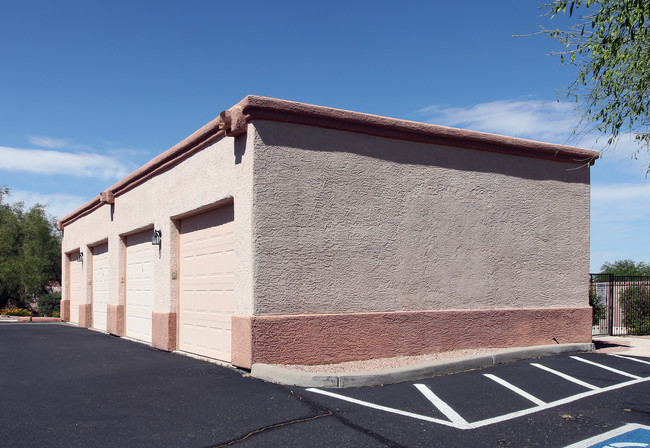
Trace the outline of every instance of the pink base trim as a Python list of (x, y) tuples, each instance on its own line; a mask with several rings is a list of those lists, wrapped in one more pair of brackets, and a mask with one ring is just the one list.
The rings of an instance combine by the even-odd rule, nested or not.
[(119, 305), (107, 304), (107, 332), (117, 336), (125, 336), (125, 305)]
[(18, 322), (61, 322), (62, 320), (61, 318), (51, 317), (18, 317)]
[(70, 321), (70, 300), (61, 300), (60, 308), (60, 312), (61, 320), (68, 322)]
[(92, 304), (80, 304), (79, 307), (79, 320), (78, 327), (88, 328), (92, 327)]
[(252, 332), (254, 316), (245, 316), (233, 315), (231, 321), (232, 340), (231, 345), (231, 363), (236, 366), (250, 369), (253, 363), (253, 334)]
[(152, 345), (156, 348), (167, 351), (172, 351), (176, 350), (176, 340), (177, 314), (175, 313), (153, 312), (152, 331)]
[(551, 344), (558, 343), (591, 343), (591, 307), (570, 308), (463, 310), (332, 314), (251, 316), (232, 316), (232, 364), (248, 369), (255, 363), (315, 365), (405, 355), (415, 355), (453, 350), (486, 347), (520, 347)]

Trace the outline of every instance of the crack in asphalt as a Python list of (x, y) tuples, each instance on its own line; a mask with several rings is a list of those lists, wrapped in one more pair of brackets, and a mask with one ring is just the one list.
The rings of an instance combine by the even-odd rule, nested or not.
[(221, 448), (231, 446), (263, 432), (275, 429), (281, 427), (303, 422), (315, 420), (319, 418), (331, 416), (333, 412), (329, 411), (323, 414), (318, 414), (313, 416), (296, 419), (289, 420), (266, 426), (249, 432), (245, 435), (220, 444), (215, 445), (211, 445), (205, 448)]
[(206, 448), (221, 448), (235, 445), (257, 435), (291, 425), (311, 421), (325, 417), (329, 417), (333, 418), (345, 426), (364, 434), (374, 439), (388, 448), (407, 448), (407, 447), (385, 437), (364, 427), (360, 426), (325, 406), (301, 395), (296, 394), (293, 390), (280, 386), (285, 389), (296, 399), (303, 402), (309, 407), (311, 411), (318, 411), (318, 413), (309, 416), (285, 421), (269, 425), (256, 429), (236, 438), (205, 447)]

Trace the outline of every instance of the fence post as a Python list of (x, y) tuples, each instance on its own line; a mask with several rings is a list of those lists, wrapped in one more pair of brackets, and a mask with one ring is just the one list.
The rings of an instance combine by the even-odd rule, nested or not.
[(608, 297), (608, 333), (611, 337), (613, 334), (613, 324), (614, 318), (613, 320), (614, 308), (614, 274), (608, 274), (608, 282), (609, 286)]

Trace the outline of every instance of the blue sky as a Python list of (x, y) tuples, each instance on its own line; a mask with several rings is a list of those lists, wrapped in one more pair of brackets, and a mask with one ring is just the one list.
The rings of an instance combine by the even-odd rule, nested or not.
[[(535, 32), (537, 23), (562, 26), (564, 18), (550, 23), (539, 15), (538, 2), (523, 0), (446, 2), (428, 1), (229, 2), (211, 1), (29, 1), (3, 2), (0, 12), (0, 184), (11, 187), (14, 201), (48, 203), (51, 215), (61, 217), (208, 122), (250, 93), (386, 116), (486, 131), (601, 150), (605, 139), (590, 135), (571, 140), (571, 132), (578, 119), (571, 103), (556, 102), (557, 90), (567, 86), (576, 72), (547, 53), (561, 48), (543, 36), (513, 38), (513, 34)], [(649, 155), (643, 152), (637, 161), (629, 157), (637, 148), (628, 137), (614, 149), (608, 149), (592, 169), (591, 271), (597, 271), (603, 262), (626, 258), (650, 262), (650, 183), (645, 176)]]

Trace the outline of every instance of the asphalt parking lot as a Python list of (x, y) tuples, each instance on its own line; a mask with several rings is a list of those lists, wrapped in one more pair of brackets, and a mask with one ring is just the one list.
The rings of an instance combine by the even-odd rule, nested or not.
[[(650, 358), (587, 353), (535, 359), (393, 385), (342, 389), (301, 388), (278, 385), (247, 377), (243, 372), (176, 354), (163, 352), (138, 343), (63, 324), (0, 324), (0, 447), (63, 446), (240, 447), (293, 446), (328, 447), (339, 446), (362, 447), (511, 446), (515, 447), (538, 446), (563, 447), (591, 438), (581, 446), (606, 446), (610, 437), (619, 437), (613, 446), (643, 446), (650, 434)], [(630, 436), (615, 435), (630, 429)], [(600, 442), (593, 438), (608, 432)]]

